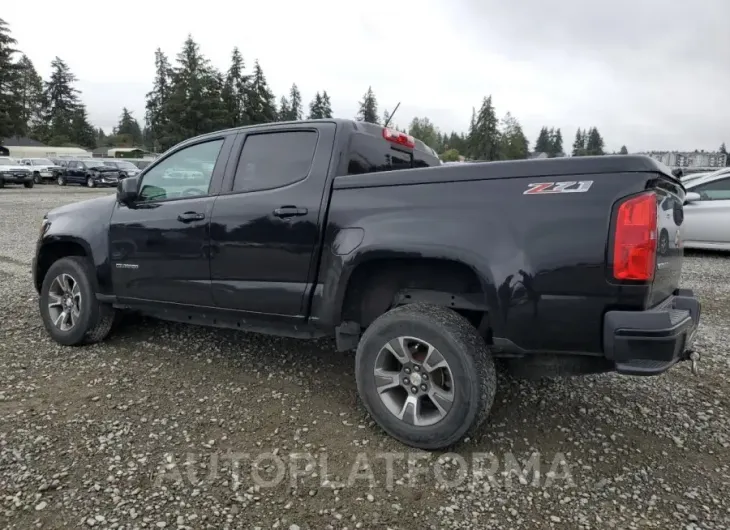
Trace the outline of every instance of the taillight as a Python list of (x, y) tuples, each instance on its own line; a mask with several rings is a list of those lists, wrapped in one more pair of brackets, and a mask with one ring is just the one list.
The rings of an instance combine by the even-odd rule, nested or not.
[(656, 193), (648, 192), (627, 200), (620, 205), (617, 217), (614, 244), (613, 269), (614, 277), (619, 280), (638, 280), (649, 281), (653, 279), (655, 271), (657, 244), (657, 214)]
[(415, 148), (415, 140), (413, 137), (401, 132), (387, 128), (383, 128), (383, 136), (386, 140), (394, 143), (400, 145), (411, 148)]

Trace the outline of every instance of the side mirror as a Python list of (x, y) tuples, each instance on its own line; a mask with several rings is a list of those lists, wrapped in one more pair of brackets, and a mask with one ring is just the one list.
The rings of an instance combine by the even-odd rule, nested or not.
[(138, 191), (139, 179), (136, 177), (128, 177), (119, 181), (117, 187), (117, 200), (122, 204), (128, 205), (134, 201), (138, 196)]
[(685, 204), (687, 204), (697, 202), (702, 200), (702, 198), (700, 194), (695, 192), (688, 192), (685, 197)]

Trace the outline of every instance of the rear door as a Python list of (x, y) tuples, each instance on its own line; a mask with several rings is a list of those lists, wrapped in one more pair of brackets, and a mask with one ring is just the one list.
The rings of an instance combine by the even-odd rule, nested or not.
[(316, 279), (316, 260), (321, 243), (321, 228), (324, 222), (323, 199), (329, 188), (327, 182), (336, 129), (335, 123), (272, 126), (240, 133), (229, 164), (224, 190), (214, 203), (211, 225), (211, 276), (213, 297), (216, 305), (222, 308), (294, 318), (305, 313), (305, 295), (310, 293)]
[(694, 245), (703, 246), (710, 248), (715, 246), (719, 247), (730, 244), (730, 175), (721, 178), (694, 186), (689, 186), (688, 191), (700, 194), (701, 200), (686, 204), (684, 208), (686, 218), (685, 227), (683, 231), (684, 239)]

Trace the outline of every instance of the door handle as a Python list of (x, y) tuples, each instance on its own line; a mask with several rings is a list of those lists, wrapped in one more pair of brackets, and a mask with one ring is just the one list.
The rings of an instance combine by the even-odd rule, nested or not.
[(190, 212), (185, 212), (177, 216), (178, 221), (185, 223), (195, 221), (201, 220), (205, 219), (205, 214), (196, 212), (188, 211)]
[(280, 218), (287, 218), (306, 215), (308, 212), (307, 208), (299, 208), (295, 206), (283, 206), (278, 208), (273, 211), (273, 215)]

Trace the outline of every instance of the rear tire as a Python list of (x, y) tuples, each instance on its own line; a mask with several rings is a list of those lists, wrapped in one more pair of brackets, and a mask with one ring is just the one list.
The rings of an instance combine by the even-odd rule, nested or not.
[(39, 185), (42, 184), (42, 179), (39, 173), (34, 173), (33, 177), (33, 181), (34, 183)]
[[(410, 304), (389, 311), (375, 320), (363, 334), (356, 353), (356, 373), (358, 392), (365, 407), (376, 422), (386, 433), (407, 445), (426, 450), (444, 449), (473, 434), (488, 415), (493, 403), (496, 389), (496, 375), (494, 361), (484, 340), (467, 320), (450, 309), (427, 304)], [(393, 351), (385, 345), (407, 344), (423, 344), (405, 356), (413, 361), (404, 364), (395, 356), (396, 361), (386, 368), (381, 359)], [(399, 406), (398, 396), (402, 396), (404, 403), (399, 416), (396, 412)], [(436, 370), (448, 371), (448, 377), (438, 376)], [(423, 378), (424, 373), (430, 375), (430, 379)], [(434, 368), (445, 363), (445, 368)], [(432, 360), (427, 356), (434, 351)]]
[(24, 187), (27, 188), (33, 188), (34, 186), (34, 181), (32, 180), (30, 181), (24, 182)]
[[(51, 265), (43, 281), (39, 301), (39, 307), (44, 326), (53, 340), (63, 345), (73, 346), (101, 341), (110, 333), (117, 312), (109, 305), (99, 303), (96, 296), (94, 273), (92, 266), (85, 258), (75, 256), (60, 259)], [(65, 317), (60, 314), (65, 313)]]
[(1, 177), (0, 179), (0, 188), (4, 188), (5, 184), (4, 180)]

